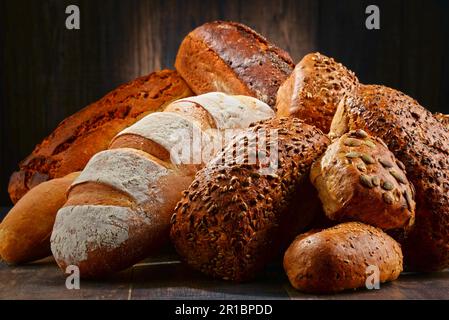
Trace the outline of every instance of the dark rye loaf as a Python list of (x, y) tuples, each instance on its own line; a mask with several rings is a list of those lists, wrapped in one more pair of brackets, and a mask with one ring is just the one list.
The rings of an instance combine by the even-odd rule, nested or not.
[[(328, 138), (319, 130), (298, 119), (282, 118), (259, 123), (248, 130), (249, 134), (262, 130), (277, 129), (279, 139), (272, 141), (269, 135), (268, 142), (278, 144), (278, 168), (266, 176), (259, 173), (260, 163), (249, 164), (246, 157), (236, 159), (229, 156), (239, 143), (245, 141), (246, 133), (238, 135), (220, 154), (198, 173), (176, 208), (172, 219), (171, 238), (179, 254), (190, 266), (209, 275), (227, 280), (242, 281), (253, 277), (272, 259), (280, 254), (295, 236), (310, 224), (320, 206), (316, 193), (309, 181), (308, 176), (311, 165), (325, 150), (329, 142)], [(267, 157), (274, 151), (267, 147)], [(226, 164), (221, 163), (223, 159), (227, 159)]]

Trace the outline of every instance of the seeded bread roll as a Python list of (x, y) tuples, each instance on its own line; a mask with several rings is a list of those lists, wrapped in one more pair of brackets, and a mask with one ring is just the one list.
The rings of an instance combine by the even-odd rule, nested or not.
[(50, 238), (57, 212), (66, 202), (66, 193), (71, 184), (80, 173), (76, 172), (62, 178), (58, 178), (47, 181), (39, 185), (19, 200), (4, 219), (0, 225), (0, 258), (8, 263), (15, 264), (24, 263), (43, 258), (51, 255), (50, 246)]
[(8, 189), (11, 198), (14, 204), (30, 189), (43, 182), (55, 178), (62, 177), (72, 172), (82, 170), (92, 156), (98, 152), (107, 149), (112, 138), (119, 132), (151, 112), (157, 111), (172, 101), (192, 95), (190, 90), (176, 71), (163, 70), (135, 80), (121, 86), (108, 94), (97, 102), (93, 103), (61, 122), (55, 130), (36, 147), (32, 153), (19, 164), (20, 171), (14, 172), (11, 177)]
[(449, 115), (445, 114), (437, 113), (434, 114), (435, 118), (436, 118), (446, 126), (446, 128), (449, 128)]
[[(168, 111), (152, 113), (121, 132), (114, 138), (109, 149), (96, 154), (70, 187), (68, 194), (68, 200), (58, 213), (51, 238), (51, 250), (58, 264), (63, 270), (69, 265), (75, 265), (79, 267), (81, 277), (86, 278), (102, 277), (131, 266), (147, 256), (155, 252), (169, 240), (170, 218), (176, 203), (181, 197), (181, 192), (188, 187), (194, 177), (195, 169), (204, 166), (201, 147), (205, 137), (229, 129), (246, 129), (250, 123), (273, 117), (274, 113), (268, 105), (251, 97), (244, 102), (238, 97), (231, 97), (221, 93), (210, 93), (204, 97), (188, 98), (197, 101), (198, 108), (191, 108), (192, 112), (188, 113), (187, 108), (192, 106), (189, 101), (180, 101), (174, 102), (179, 108), (167, 107)], [(216, 131), (205, 132), (210, 125), (209, 120), (216, 124)], [(193, 146), (198, 139), (198, 149)], [(198, 111), (199, 106), (206, 114)]]
[(333, 135), (338, 136), (350, 130), (363, 129), (369, 134), (381, 138), (393, 153), (405, 166), (405, 170), (408, 178), (413, 184), (416, 190), (416, 211), (415, 226), (403, 244), (406, 265), (412, 270), (421, 271), (432, 271), (439, 270), (449, 267), (449, 130), (428, 111), (411, 98), (404, 94), (393, 89), (381, 86), (370, 85), (361, 87), (357, 96), (347, 98), (338, 108), (331, 129)]
[(312, 53), (307, 55), (302, 59), (288, 78), (280, 87), (277, 96), (276, 107), (278, 116), (293, 116), (302, 119), (307, 123), (316, 126), (324, 132), (328, 132), (336, 109), (342, 98), (348, 95), (352, 95), (358, 86), (358, 80), (354, 73), (333, 59), (325, 56), (319, 53)]
[(335, 221), (360, 221), (384, 229), (408, 229), (414, 222), (414, 215), (415, 207), (413, 187), (407, 179), (404, 170), (404, 165), (394, 157), (381, 139), (369, 136), (364, 130), (354, 130), (335, 140), (326, 151), (314, 164), (311, 170), (310, 179), (318, 191), (325, 212), (328, 218)]
[(365, 287), (368, 278), (377, 267), (379, 271), (379, 278), (380, 282), (392, 281), (398, 278), (403, 268), (403, 258), (400, 245), (392, 238), (377, 228), (356, 222), (348, 222), (320, 231), (314, 231), (298, 236), (285, 253), (284, 260), (284, 268), (293, 287), (301, 291), (312, 293), (332, 293), (350, 289)]
[(213, 91), (219, 91), (230, 94), (252, 96), (274, 107), (278, 88), (293, 70), (294, 65), (289, 55), (269, 42), (263, 37), (245, 25), (233, 22), (216, 21), (204, 24), (188, 34), (181, 44), (176, 58), (175, 67), (191, 88), (197, 95)]
[[(176, 207), (172, 219), (171, 238), (179, 254), (190, 266), (209, 275), (227, 280), (242, 281), (252, 278), (274, 257), (280, 254), (297, 233), (309, 225), (319, 207), (319, 202), (315, 191), (311, 185), (308, 176), (311, 164), (327, 147), (329, 140), (322, 132), (298, 119), (282, 118), (256, 124), (229, 143), (205, 168), (198, 172), (194, 180)], [(263, 138), (266, 131), (266, 139)]]

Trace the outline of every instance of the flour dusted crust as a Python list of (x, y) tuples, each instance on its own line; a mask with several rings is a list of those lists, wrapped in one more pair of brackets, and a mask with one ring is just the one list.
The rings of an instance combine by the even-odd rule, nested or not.
[(213, 92), (197, 96), (179, 100), (177, 103), (181, 103), (184, 101), (194, 102), (203, 107), (212, 117), (215, 121), (217, 129), (247, 128), (252, 123), (259, 121), (268, 119), (273, 117), (274, 113), (268, 105), (257, 99), (251, 97), (233, 96), (218, 92)]
[[(300, 119), (284, 118), (258, 122), (240, 134), (223, 149), (205, 168), (198, 172), (194, 180), (177, 205), (172, 219), (171, 238), (179, 254), (190, 266), (209, 275), (227, 280), (241, 281), (251, 279), (304, 228), (311, 222), (319, 205), (318, 198), (308, 179), (310, 166), (328, 145), (328, 138), (317, 129), (304, 123)], [(273, 171), (261, 174), (260, 169), (264, 168), (261, 162), (250, 163), (248, 154), (231, 156), (228, 160), (229, 150), (235, 150), (236, 146), (248, 136), (262, 130), (267, 132), (267, 143), (275, 145), (278, 149), (266, 148), (267, 158), (274, 152), (278, 157), (278, 167), (272, 166)]]
[(181, 44), (176, 58), (175, 67), (196, 94), (218, 91), (229, 94), (253, 96), (274, 108), (276, 97), (276, 92), (281, 84), (293, 70), (294, 65), (289, 55), (269, 42), (263, 37), (245, 25), (233, 22), (217, 21), (204, 24), (188, 34)]
[(92, 156), (98, 152), (107, 149), (112, 138), (123, 129), (134, 123), (149, 113), (160, 110), (167, 104), (177, 99), (193, 95), (192, 92), (176, 71), (162, 70), (137, 79), (121, 86), (108, 94), (98, 101), (93, 103), (61, 122), (55, 130), (39, 144), (35, 148), (32, 153), (19, 164), (20, 169), (11, 176), (8, 191), (13, 202), (16, 203), (28, 190), (45, 181), (55, 178), (62, 177), (72, 172), (82, 170)]
[(384, 229), (409, 229), (414, 223), (415, 204), (413, 187), (406, 177), (403, 164), (396, 159), (394, 155), (390, 152), (381, 139), (370, 136), (362, 130), (358, 130), (350, 132), (335, 140), (321, 157), (312, 166), (310, 177), (312, 182), (317, 189), (325, 212), (328, 218), (335, 221), (360, 221)]
[(301, 60), (287, 80), (281, 85), (277, 94), (276, 108), (278, 116), (293, 116), (302, 119), (307, 123), (317, 127), (326, 133), (329, 132), (330, 126), (335, 112), (339, 103), (345, 96), (352, 95), (359, 85), (358, 80), (354, 73), (333, 59), (319, 53), (312, 53), (307, 55)]
[(72, 185), (72, 188), (80, 184), (88, 182), (94, 182), (108, 185), (127, 194), (135, 200), (137, 204), (142, 204), (150, 199), (152, 202), (159, 203), (164, 201), (160, 194), (160, 190), (151, 188), (149, 186), (155, 185), (159, 179), (169, 174), (169, 170), (161, 165), (155, 162), (145, 153), (138, 150), (127, 148), (115, 149), (103, 151), (94, 156), (89, 162), (86, 167)]
[(365, 287), (368, 276), (378, 269), (380, 282), (392, 281), (398, 278), (403, 268), (403, 258), (400, 245), (392, 238), (377, 228), (357, 222), (348, 222), (321, 231), (315, 230), (299, 236), (292, 243), (284, 255), (284, 268), (293, 287), (301, 291), (313, 293), (330, 293)]
[(99, 249), (111, 251), (121, 246), (124, 242), (128, 240), (130, 226), (133, 222), (138, 223), (142, 221), (135, 221), (135, 215), (131, 208), (112, 206), (69, 206), (59, 209), (51, 239), (53, 254), (57, 260), (62, 260), (68, 265), (77, 265), (82, 261), (87, 259), (89, 255)]

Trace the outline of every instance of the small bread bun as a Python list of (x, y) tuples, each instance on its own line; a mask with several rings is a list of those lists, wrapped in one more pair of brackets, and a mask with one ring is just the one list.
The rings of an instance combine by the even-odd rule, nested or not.
[(414, 188), (408, 180), (404, 170), (404, 166), (388, 149), (381, 139), (370, 136), (363, 130), (356, 130), (348, 133), (335, 140), (321, 157), (312, 166), (310, 177), (312, 182), (319, 192), (319, 196), (323, 204), (323, 208), (328, 218), (335, 221), (360, 221), (384, 229), (409, 228), (414, 222), (415, 203), (414, 198)]

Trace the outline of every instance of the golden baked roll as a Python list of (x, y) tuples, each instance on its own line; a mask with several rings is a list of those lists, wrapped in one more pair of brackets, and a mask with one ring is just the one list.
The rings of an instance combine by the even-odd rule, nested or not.
[(350, 289), (365, 287), (368, 277), (374, 272), (379, 271), (379, 279), (381, 283), (394, 280), (398, 278), (403, 268), (403, 258), (400, 245), (392, 238), (377, 228), (356, 222), (348, 222), (320, 231), (312, 231), (297, 237), (286, 251), (284, 258), (284, 268), (293, 287), (301, 291), (313, 293), (332, 293)]
[(335, 140), (326, 151), (313, 165), (311, 170), (310, 179), (318, 191), (325, 212), (328, 218), (335, 221), (358, 221), (384, 229), (409, 228), (414, 222), (415, 203), (413, 187), (406, 177), (404, 165), (399, 161), (395, 157), (380, 138), (369, 136), (364, 130), (356, 130), (348, 133)]

